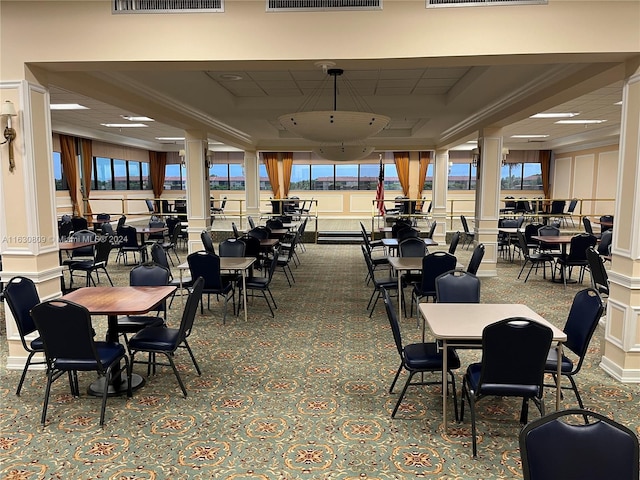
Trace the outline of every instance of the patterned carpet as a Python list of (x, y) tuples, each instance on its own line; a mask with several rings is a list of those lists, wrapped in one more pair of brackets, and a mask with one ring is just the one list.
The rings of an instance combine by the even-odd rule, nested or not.
[[(104, 429), (99, 428), (99, 399), (84, 394), (94, 375), (80, 375), (82, 397), (73, 399), (63, 378), (54, 385), (45, 429), (39, 423), (45, 384), (43, 371), (30, 372), (20, 397), (14, 395), (20, 372), (6, 370), (7, 343), (0, 341), (0, 479), (8, 479), (288, 479), (492, 479), (521, 478), (518, 432), (519, 400), (487, 398), (478, 404), (478, 459), (472, 459), (469, 415), (462, 424), (450, 423), (446, 432), (442, 431), (440, 386), (410, 387), (396, 419), (389, 417), (398, 395), (387, 392), (399, 363), (382, 302), (369, 319), (365, 307), (372, 289), (364, 285), (365, 267), (359, 245), (307, 245), (307, 251), (300, 254), (301, 265), (294, 269), (296, 284), (290, 289), (281, 271), (274, 276), (273, 291), (279, 306), (274, 320), (261, 299), (249, 304), (249, 322), (233, 317), (223, 326), (221, 305), (212, 302), (210, 311), (197, 315), (190, 343), (204, 374), (198, 377), (185, 351), (179, 351), (177, 362), (190, 396), (183, 398), (171, 369), (161, 367), (134, 396), (109, 398)], [(516, 278), (520, 266), (499, 260), (499, 278), (482, 279), (482, 302), (523, 302), (559, 326), (563, 326), (572, 297), (582, 286), (563, 287), (533, 275), (526, 284)], [(587, 407), (623, 422), (640, 435), (637, 407), (640, 397), (640, 386), (618, 384), (599, 368), (602, 327), (598, 328), (578, 382)], [(419, 340), (421, 331), (413, 318), (401, 320), (406, 342)], [(129, 267), (111, 264), (110, 269), (117, 284), (127, 283)], [(170, 324), (178, 324), (181, 312), (180, 301), (175, 301), (169, 315)], [(463, 365), (478, 358), (478, 351), (461, 351)], [(555, 391), (545, 390), (547, 409), (553, 410)], [(95, 316), (95, 325), (101, 335), (107, 319)], [(563, 402), (564, 407), (576, 406), (574, 396), (569, 392)], [(466, 265), (471, 251), (459, 250), (459, 261)], [(146, 369), (138, 364), (135, 372), (146, 376)], [(529, 418), (537, 418), (537, 411), (532, 407)], [(3, 312), (0, 322), (5, 336)]]

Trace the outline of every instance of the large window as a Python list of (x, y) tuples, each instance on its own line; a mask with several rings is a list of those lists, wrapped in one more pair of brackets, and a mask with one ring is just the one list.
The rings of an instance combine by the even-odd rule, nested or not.
[(430, 163), (428, 167), (426, 175), (424, 184), (423, 185), (423, 190), (433, 190), (433, 163)]
[(145, 162), (134, 161), (130, 161), (100, 157), (94, 157), (93, 162), (93, 166), (91, 179), (94, 190), (146, 190), (151, 189), (149, 174), (149, 164)]
[[(290, 190), (376, 190), (379, 174), (379, 164), (352, 164), (338, 163), (334, 165), (324, 164), (313, 165), (307, 164), (294, 164), (292, 168)], [(399, 189), (400, 187), (395, 164), (388, 164), (384, 166), (385, 176), (385, 189)]]
[(266, 191), (270, 191), (272, 190), (270, 182), (268, 176), (267, 172), (266, 167), (264, 164), (260, 164), (259, 167), (259, 174), (260, 190)]
[(164, 190), (186, 190), (186, 168), (180, 164), (167, 164), (165, 168), (165, 175)]
[(504, 190), (542, 190), (542, 184), (541, 163), (508, 163), (501, 167), (501, 188)]
[(210, 167), (209, 174), (210, 190), (229, 190), (229, 164), (215, 164)]
[(358, 164), (341, 164), (343, 163), (335, 165), (335, 181), (334, 186), (335, 190), (358, 190)]
[(245, 181), (244, 166), (241, 164), (229, 164), (229, 182), (230, 190), (239, 190), (241, 191), (245, 189)]
[(292, 167), (290, 185), (290, 190), (310, 190), (311, 176), (311, 166), (307, 164), (293, 164)]
[(68, 186), (66, 178), (63, 172), (60, 152), (53, 152), (53, 170), (56, 190), (68, 190)]
[(449, 169), (448, 182), (448, 190), (469, 190), (475, 187), (476, 168), (469, 163), (453, 163)]
[(97, 157), (94, 160), (94, 172), (93, 179), (94, 183), (93, 188), (95, 190), (113, 190), (113, 174), (112, 170), (111, 159), (107, 158)]
[(334, 165), (311, 165), (311, 190), (333, 190), (334, 184)]

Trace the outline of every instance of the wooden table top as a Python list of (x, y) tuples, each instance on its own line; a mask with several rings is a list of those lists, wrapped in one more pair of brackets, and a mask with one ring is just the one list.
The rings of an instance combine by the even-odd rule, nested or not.
[[(382, 240), (382, 244), (387, 247), (398, 247), (398, 239), (396, 238), (383, 238)], [(434, 240), (430, 238), (421, 238), (424, 242), (427, 247), (432, 246), (438, 246), (438, 243)]]
[(86, 287), (78, 289), (63, 296), (62, 298), (79, 304), (87, 308), (91, 314), (98, 315), (140, 315), (148, 312), (159, 303), (168, 297), (176, 290), (176, 286), (138, 287), (129, 286), (115, 287)]
[[(389, 256), (388, 259), (391, 266), (394, 270), (405, 271), (422, 270), (422, 265), (423, 257), (405, 257)], [(456, 269), (464, 269), (464, 265), (458, 262), (456, 264)]]
[[(256, 257), (230, 257), (220, 256), (220, 270), (245, 270), (249, 268), (256, 261)], [(184, 262), (176, 267), (180, 270), (188, 270), (189, 268), (188, 262)]]
[(60, 250), (72, 250), (85, 247), (92, 246), (96, 245), (97, 242), (74, 242), (67, 241), (63, 242), (59, 242), (58, 246)]
[(279, 239), (275, 238), (268, 238), (266, 239), (260, 239), (260, 246), (264, 248), (267, 247), (273, 247), (279, 244)]
[(562, 235), (556, 236), (550, 235), (546, 236), (542, 236), (536, 235), (538, 236), (532, 236), (531, 239), (539, 241), (543, 243), (559, 244), (566, 243), (570, 243), (574, 235)]
[(140, 234), (145, 234), (158, 233), (163, 232), (168, 230), (168, 228), (166, 227), (135, 227), (137, 233)]

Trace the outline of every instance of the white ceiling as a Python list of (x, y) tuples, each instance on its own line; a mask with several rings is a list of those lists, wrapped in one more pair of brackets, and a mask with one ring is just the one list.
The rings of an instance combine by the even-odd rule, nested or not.
[[(452, 147), (476, 139), (481, 128), (502, 127), (505, 146), (512, 149), (561, 149), (617, 142), (620, 126), (622, 89), (622, 57), (601, 59), (584, 56), (577, 58), (490, 58), (353, 60), (336, 62), (346, 73), (338, 78), (337, 110), (363, 110), (353, 105), (348, 86), (352, 88), (371, 111), (391, 117), (390, 125), (367, 142), (380, 150), (420, 150)], [(52, 111), (52, 126), (54, 131), (161, 150), (178, 150), (182, 142), (160, 142), (155, 137), (183, 137), (185, 130), (204, 131), (210, 141), (242, 149), (291, 151), (312, 149), (315, 145), (288, 132), (277, 122), (280, 115), (296, 111), (317, 92), (319, 97), (304, 109), (333, 110), (333, 79), (314, 61), (276, 61), (270, 62), (243, 62), (193, 63), (183, 62), (88, 65), (39, 65), (49, 71), (51, 103), (80, 103), (89, 109), (72, 111)], [(530, 119), (531, 115), (543, 111), (581, 113), (576, 119), (607, 120), (599, 125), (557, 125), (553, 119)], [(127, 123), (120, 115), (142, 115), (156, 119), (144, 128), (106, 128), (100, 123)], [(543, 141), (510, 138), (516, 134), (548, 134)]]

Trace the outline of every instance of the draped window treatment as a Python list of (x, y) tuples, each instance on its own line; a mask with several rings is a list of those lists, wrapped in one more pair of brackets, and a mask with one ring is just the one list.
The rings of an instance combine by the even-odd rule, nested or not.
[[(418, 198), (421, 199), (424, 186), (426, 179), (427, 172), (430, 162), (430, 152), (419, 152), (419, 165), (420, 167), (418, 181)], [(418, 206), (422, 207), (422, 202), (420, 201)]]
[(541, 166), (541, 172), (543, 192), (546, 199), (550, 199), (550, 164), (552, 152), (551, 150), (541, 150), (539, 153), (539, 158)]
[(91, 188), (91, 182), (93, 162), (92, 141), (89, 139), (81, 139), (80, 147), (82, 152), (83, 172), (82, 182), (84, 193), (84, 199), (86, 199), (84, 216), (87, 218), (88, 224), (90, 227), (92, 224), (92, 209), (89, 201)]
[(273, 194), (273, 198), (277, 199), (281, 198), (280, 197), (278, 174), (278, 154), (274, 152), (267, 153), (263, 153), (263, 160), (266, 167), (267, 172), (272, 189)]
[(289, 193), (290, 186), (291, 174), (293, 162), (293, 152), (285, 152), (282, 154), (283, 162), (283, 188), (284, 198), (288, 197)]
[(150, 177), (154, 198), (158, 198), (163, 194), (164, 187), (167, 159), (167, 152), (161, 152), (149, 151), (149, 167)]
[(409, 192), (409, 152), (394, 152), (394, 159), (398, 175), (399, 181), (401, 185), (404, 196), (408, 196)]
[(78, 181), (75, 138), (65, 135), (60, 135), (61, 151), (61, 159), (62, 167), (69, 189), (69, 194), (72, 205), (72, 216), (80, 216), (80, 210), (78, 204), (77, 194), (78, 186)]

